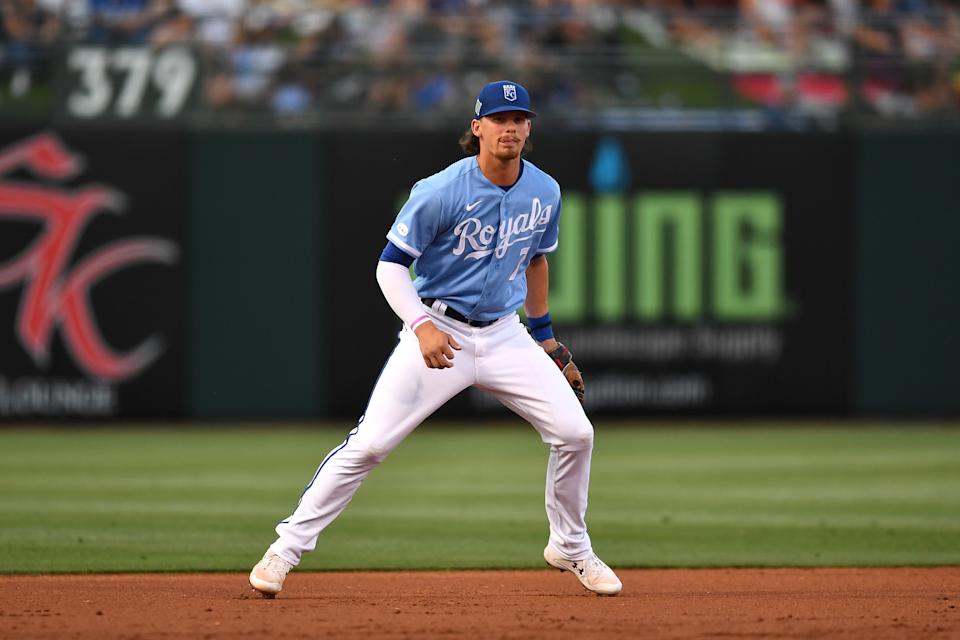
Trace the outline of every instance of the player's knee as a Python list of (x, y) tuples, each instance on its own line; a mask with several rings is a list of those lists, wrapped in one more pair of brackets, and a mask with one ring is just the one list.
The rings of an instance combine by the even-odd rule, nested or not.
[(362, 450), (362, 454), (366, 462), (372, 466), (377, 465), (384, 461), (390, 451), (376, 445), (369, 445)]
[(385, 447), (377, 443), (366, 443), (356, 442), (349, 445), (339, 456), (342, 460), (341, 464), (346, 468), (352, 469), (356, 471), (368, 471), (382, 462), (389, 455), (389, 450)]
[(578, 447), (583, 449), (592, 448), (594, 439), (594, 432), (592, 426), (588, 424), (585, 429), (581, 430), (575, 435), (574, 442)]
[(358, 465), (369, 467), (375, 466), (382, 462), (387, 456), (389, 452), (387, 448), (377, 443), (358, 443), (358, 446), (353, 448), (351, 456)]
[(567, 450), (579, 450), (593, 448), (594, 433), (592, 425), (588, 420), (577, 420), (570, 423), (561, 431), (562, 435), (562, 441), (560, 447)]

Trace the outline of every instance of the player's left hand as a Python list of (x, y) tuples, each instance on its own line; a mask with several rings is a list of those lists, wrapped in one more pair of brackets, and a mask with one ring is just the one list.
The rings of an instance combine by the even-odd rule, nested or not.
[(554, 362), (561, 370), (574, 392), (580, 402), (583, 403), (585, 395), (585, 385), (581, 374), (578, 367), (573, 361), (572, 353), (566, 346), (553, 338), (540, 343), (540, 344)]

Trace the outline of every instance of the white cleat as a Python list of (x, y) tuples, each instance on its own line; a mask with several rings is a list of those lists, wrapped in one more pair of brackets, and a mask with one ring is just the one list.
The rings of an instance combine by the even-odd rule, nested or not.
[(563, 557), (548, 545), (544, 550), (544, 559), (549, 565), (564, 571), (568, 571), (572, 573), (578, 578), (585, 588), (600, 595), (607, 595), (612, 596), (618, 594), (622, 588), (622, 583), (612, 570), (592, 552), (584, 558), (579, 560), (569, 560)]
[(267, 598), (274, 598), (281, 590), (286, 576), (293, 567), (293, 565), (274, 553), (268, 550), (250, 573), (249, 580), (252, 587)]

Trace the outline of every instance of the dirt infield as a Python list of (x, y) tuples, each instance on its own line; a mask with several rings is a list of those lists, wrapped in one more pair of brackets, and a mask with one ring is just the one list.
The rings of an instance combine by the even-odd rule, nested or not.
[(274, 601), (253, 595), (242, 574), (152, 574), (69, 576), (0, 576), (0, 638), (272, 638), (560, 638), (864, 638), (960, 638), (960, 567), (886, 569), (620, 570), (625, 587), (619, 597), (599, 597), (582, 590), (572, 575), (551, 571), (484, 571), (359, 573), (293, 573), (284, 592)]

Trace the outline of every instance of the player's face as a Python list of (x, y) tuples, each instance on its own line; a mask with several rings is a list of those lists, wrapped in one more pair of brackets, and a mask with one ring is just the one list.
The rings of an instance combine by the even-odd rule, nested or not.
[(502, 160), (511, 160), (519, 157), (526, 141), (530, 134), (532, 123), (526, 112), (518, 111), (508, 111), (493, 114), (474, 120), (472, 124), (473, 132), (480, 140), (481, 153), (490, 153)]

